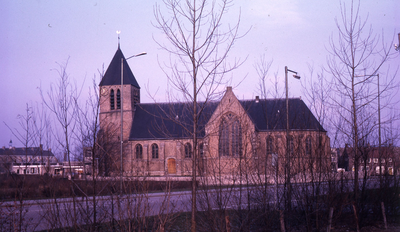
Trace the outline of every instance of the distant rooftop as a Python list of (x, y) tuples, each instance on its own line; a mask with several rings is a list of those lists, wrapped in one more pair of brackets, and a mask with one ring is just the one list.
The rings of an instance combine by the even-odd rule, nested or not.
[(47, 150), (43, 150), (39, 147), (23, 148), (10, 147), (12, 148), (1, 147), (3, 148), (0, 148), (0, 156), (44, 156), (54, 156), (54, 155), (51, 151), (51, 149)]

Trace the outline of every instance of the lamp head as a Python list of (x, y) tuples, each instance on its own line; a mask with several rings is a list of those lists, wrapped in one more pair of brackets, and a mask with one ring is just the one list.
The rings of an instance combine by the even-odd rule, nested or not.
[(145, 52), (141, 52), (143, 53), (140, 53), (134, 56), (136, 57), (146, 55), (148, 54)]
[(302, 78), (301, 77), (297, 75), (293, 75), (294, 78), (298, 79)]
[(399, 40), (398, 44), (394, 44), (395, 49), (396, 51), (400, 51), (400, 33), (398, 33), (398, 40)]

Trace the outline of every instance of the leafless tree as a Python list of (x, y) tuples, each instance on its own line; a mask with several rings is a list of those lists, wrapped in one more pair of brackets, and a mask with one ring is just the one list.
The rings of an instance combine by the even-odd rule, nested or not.
[(33, 228), (29, 221), (25, 216), (27, 213), (27, 207), (25, 201), (27, 196), (29, 192), (28, 187), (30, 184), (27, 178), (27, 174), (29, 174), (29, 170), (28, 165), (32, 163), (37, 159), (39, 154), (31, 155), (29, 152), (31, 148), (35, 143), (35, 139), (37, 136), (34, 126), (34, 119), (35, 115), (32, 107), (26, 104), (25, 114), (18, 115), (19, 122), (20, 128), (10, 128), (6, 123), (6, 125), (18, 141), (23, 144), (23, 149), (25, 153), (22, 157), (18, 154), (14, 154), (15, 150), (15, 147), (10, 147), (9, 153), (7, 157), (9, 159), (10, 163), (9, 169), (6, 171), (11, 172), (13, 165), (19, 163), (19, 166), (23, 166), (23, 173), (21, 169), (20, 175), (11, 175), (11, 177), (14, 182), (16, 187), (15, 196), (16, 201), (13, 207), (10, 207), (10, 209), (14, 209), (10, 215), (12, 215), (14, 220), (13, 224), (10, 228), (21, 231), (25, 231), (30, 230), (27, 228)]
[[(69, 175), (73, 175), (72, 173), (71, 162), (74, 158), (72, 154), (74, 142), (74, 136), (73, 132), (76, 126), (76, 120), (74, 116), (77, 112), (76, 102), (79, 97), (80, 93), (76, 85), (72, 81), (67, 72), (68, 61), (64, 64), (59, 64), (58, 75), (59, 77), (58, 82), (50, 84), (50, 89), (45, 93), (41, 87), (39, 88), (43, 103), (44, 103), (52, 114), (55, 120), (55, 124), (53, 126), (53, 134), (57, 143), (61, 148), (65, 161), (68, 161), (69, 171)], [(77, 229), (77, 214), (75, 202), (75, 196), (73, 184), (71, 181), (71, 189), (73, 197), (73, 218), (74, 228)]]
[[(238, 38), (239, 20), (232, 26), (224, 26), (224, 16), (227, 12), (231, 3), (229, 0), (213, 1), (199, 0), (201, 1), (190, 1), (164, 0), (164, 7), (156, 5), (154, 11), (156, 19), (156, 26), (164, 35), (169, 43), (168, 45), (161, 42), (157, 43), (171, 55), (170, 64), (166, 65), (169, 71), (164, 69), (172, 88), (179, 91), (180, 98), (191, 104), (191, 116), (193, 121), (193, 125), (189, 132), (192, 140), (193, 147), (192, 168), (192, 203), (191, 230), (196, 232), (196, 180), (197, 174), (196, 170), (197, 164), (199, 127), (198, 122), (204, 108), (207, 104), (199, 107), (198, 101), (201, 99), (206, 103), (212, 100), (220, 94), (218, 87), (222, 84), (227, 82), (224, 78), (227, 73), (238, 67), (241, 61), (236, 61), (231, 65), (227, 64), (228, 53), (232, 49), (233, 45)], [(170, 100), (174, 100), (179, 96), (169, 93)]]
[[(336, 111), (339, 113), (338, 118), (341, 122), (340, 128), (337, 128), (343, 136), (343, 140), (350, 144), (353, 148), (354, 178), (354, 200), (356, 203), (356, 207), (360, 207), (360, 199), (359, 172), (360, 161), (362, 154), (362, 148), (365, 146), (367, 137), (371, 134), (371, 130), (370, 120), (373, 116), (374, 112), (370, 110), (371, 103), (376, 100), (381, 93), (377, 93), (374, 82), (377, 74), (381, 71), (385, 63), (392, 58), (390, 47), (391, 42), (386, 43), (383, 35), (378, 35), (373, 32), (372, 27), (367, 26), (368, 18), (361, 20), (361, 12), (360, 1), (353, 1), (348, 5), (341, 3), (341, 19), (336, 19), (337, 33), (337, 37), (331, 37), (329, 50), (330, 54), (328, 61), (328, 70), (333, 79), (333, 90), (337, 96), (330, 98), (336, 107)], [(387, 84), (394, 83), (388, 80)], [(388, 85), (388, 89), (393, 88)], [(360, 208), (356, 208), (358, 212)]]

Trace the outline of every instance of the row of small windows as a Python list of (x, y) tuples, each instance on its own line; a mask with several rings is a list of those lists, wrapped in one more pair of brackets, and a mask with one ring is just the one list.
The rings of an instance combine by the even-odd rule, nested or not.
[[(152, 159), (158, 159), (159, 157), (159, 148), (157, 144), (155, 143), (154, 142), (151, 146), (151, 155)], [(143, 159), (143, 147), (141, 144), (137, 144), (135, 147), (135, 153), (136, 159)], [(186, 158), (191, 158), (193, 153), (192, 146), (190, 143), (186, 143), (184, 147), (185, 157)], [(199, 146), (199, 151), (200, 157), (203, 157), (204, 153), (204, 149), (203, 151), (204, 146), (203, 143), (200, 143)]]
[[(23, 174), (39, 174), (40, 172), (40, 168), (34, 169), (36, 168), (30, 168), (32, 169), (27, 168), (29, 169), (23, 169)], [(20, 173), (20, 169), (17, 169), (17, 174), (21, 174), (22, 174), (22, 170), (21, 168), (21, 173)]]
[[(388, 158), (387, 161), (385, 158), (381, 158), (381, 163), (385, 163), (386, 161), (390, 163), (391, 161), (392, 163), (392, 158)], [(379, 163), (379, 159), (377, 158), (373, 158), (373, 163)], [(367, 161), (367, 163), (371, 163), (371, 158), (368, 158)], [(362, 159), (360, 159), (360, 163), (364, 163), (364, 160)]]
[[(275, 153), (274, 142), (274, 140), (272, 136), (268, 136), (266, 140), (266, 152), (267, 154), (271, 154)], [(308, 136), (305, 141), (305, 152), (307, 155), (311, 155), (312, 151), (312, 145), (311, 138), (312, 137)], [(288, 140), (288, 145), (289, 153), (292, 154), (294, 153), (294, 140), (292, 136), (290, 136)]]
[[(137, 144), (135, 148), (135, 153), (136, 159), (143, 159), (143, 146), (141, 144)], [(158, 145), (154, 143), (154, 144), (151, 145), (151, 149), (152, 159), (158, 159), (159, 155), (159, 150)]]
[[(115, 109), (115, 100), (114, 91), (115, 90), (111, 89), (110, 94), (110, 109), (113, 110)], [(119, 89), (118, 89), (116, 94), (117, 102), (117, 109), (121, 109), (121, 94)]]
[[(376, 174), (380, 174), (381, 170), (383, 175), (384, 173), (385, 175), (385, 166), (376, 166), (375, 169)], [(359, 169), (361, 171), (367, 170), (365, 171), (370, 171), (370, 167), (368, 166), (367, 165), (364, 170), (364, 167), (365, 166), (360, 166)], [(389, 175), (393, 175), (393, 167), (388, 167), (387, 172)], [(353, 171), (355, 171), (355, 167), (353, 165), (352, 170)]]
[[(220, 129), (219, 150), (220, 156), (242, 156), (242, 144), (241, 131), (240, 124), (235, 121), (230, 128), (226, 126), (223, 121)], [(268, 136), (266, 140), (266, 152), (268, 155), (275, 154), (274, 140), (272, 136)], [(152, 159), (159, 159), (159, 146), (154, 142), (151, 146), (151, 155)], [(185, 158), (191, 158), (193, 153), (192, 146), (189, 142), (184, 145), (184, 150)], [(136, 159), (143, 159), (143, 147), (141, 144), (137, 144), (135, 148), (135, 153)], [(305, 141), (305, 151), (307, 155), (311, 155), (312, 149), (311, 137), (307, 137)], [(289, 142), (288, 140), (290, 154), (293, 154), (294, 150), (294, 142), (293, 137), (289, 137)], [(204, 144), (200, 142), (199, 147), (199, 151), (200, 157), (204, 157)]]

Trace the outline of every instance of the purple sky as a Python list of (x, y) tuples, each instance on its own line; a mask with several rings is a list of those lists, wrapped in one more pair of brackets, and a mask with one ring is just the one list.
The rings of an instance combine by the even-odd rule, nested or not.
[[(152, 0), (98, 1), (56, 1), (44, 0), (30, 1), (15, 0), (11, 1), (0, 1), (0, 97), (1, 101), (0, 122), (0, 146), (7, 146), (11, 138), (16, 146), (22, 146), (3, 123), (13, 128), (19, 128), (17, 114), (23, 114), (27, 103), (31, 105), (41, 101), (38, 87), (42, 86), (46, 92), (51, 82), (56, 82), (58, 64), (63, 64), (69, 59), (67, 71), (79, 86), (84, 84), (83, 98), (87, 97), (87, 90), (92, 83), (92, 78), (103, 66), (107, 67), (117, 48), (117, 30), (121, 30), (121, 48), (126, 57), (145, 51), (148, 55), (129, 60), (130, 66), (142, 88), (142, 102), (151, 102), (145, 90), (147, 85), (151, 94), (155, 94), (157, 99), (161, 101), (165, 100), (166, 79), (158, 64), (158, 60), (163, 61), (169, 57), (154, 41), (152, 37), (162, 40), (160, 32), (151, 24), (155, 22), (153, 11), (154, 4), (161, 1)], [(340, 1), (292, 0), (277, 1), (269, 0), (238, 0), (227, 15), (233, 22), (241, 11), (241, 33), (252, 27), (247, 35), (237, 42), (229, 58), (248, 58), (244, 65), (232, 73), (232, 86), (236, 86), (233, 90), (239, 99), (252, 98), (257, 95), (258, 77), (253, 66), (263, 54), (267, 60), (273, 59), (270, 76), (278, 75), (281, 87), (284, 87), (284, 65), (299, 72), (304, 81), (309, 74), (308, 65), (312, 65), (317, 69), (326, 64), (330, 36), (336, 34), (335, 17), (340, 17)], [(364, 19), (368, 15), (369, 23), (377, 34), (383, 32), (388, 43), (394, 35), (400, 32), (400, 7), (397, 0), (365, 0), (361, 6), (361, 15)], [(289, 82), (290, 97), (300, 97), (302, 93), (298, 81), (291, 78)], [(393, 71), (400, 62), (400, 57), (396, 57), (390, 64)], [(244, 77), (245, 81), (237, 86)], [(400, 100), (400, 94), (394, 97)]]

